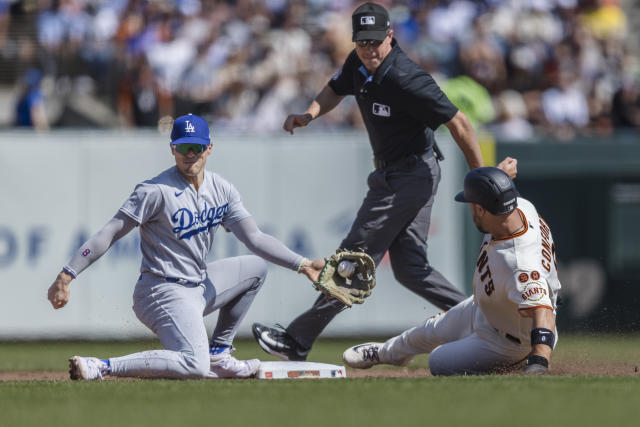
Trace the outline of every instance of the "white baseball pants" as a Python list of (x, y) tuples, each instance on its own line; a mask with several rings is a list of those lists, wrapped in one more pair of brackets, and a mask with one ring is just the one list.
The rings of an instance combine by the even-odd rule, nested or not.
[(432, 375), (450, 375), (483, 374), (511, 367), (525, 359), (531, 349), (529, 342), (523, 345), (510, 340), (490, 325), (481, 310), (473, 301), (473, 297), (469, 297), (449, 310), (432, 317), (424, 323), (388, 340), (379, 350), (380, 362), (397, 365), (408, 363), (416, 354), (429, 353), (429, 367)]
[(145, 351), (121, 357), (110, 358), (111, 375), (119, 376), (153, 378), (206, 378), (210, 370), (209, 343), (203, 317), (220, 308), (219, 318), (211, 340), (219, 344), (231, 345), (238, 328), (266, 277), (267, 263), (261, 258), (250, 255), (219, 260), (208, 265), (206, 281), (197, 285), (184, 285), (168, 282), (162, 278), (151, 274), (143, 274), (135, 287), (133, 309), (140, 321), (157, 334), (165, 350)]

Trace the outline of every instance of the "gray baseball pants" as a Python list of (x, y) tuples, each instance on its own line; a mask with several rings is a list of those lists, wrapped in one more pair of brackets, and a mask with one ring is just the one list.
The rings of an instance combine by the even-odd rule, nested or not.
[(121, 357), (110, 358), (111, 375), (119, 376), (153, 378), (206, 378), (210, 370), (209, 343), (203, 317), (220, 308), (218, 321), (212, 336), (212, 342), (231, 346), (238, 328), (266, 277), (268, 265), (261, 257), (250, 255), (216, 261), (207, 265), (207, 279), (200, 284), (186, 285), (168, 282), (164, 278), (147, 273), (142, 274), (135, 287), (133, 309), (138, 319), (157, 335), (165, 349), (141, 352)]
[[(465, 295), (456, 288), (439, 272), (429, 265), (427, 254), (427, 239), (433, 202), (441, 176), (438, 162), (431, 153), (419, 157), (407, 158), (390, 167), (372, 172), (367, 179), (369, 189), (347, 236), (340, 245), (341, 248), (352, 249), (361, 248), (371, 256), (377, 266), (388, 250), (394, 276), (402, 285), (443, 310), (447, 310), (465, 299)], [(309, 348), (324, 329), (345, 306), (336, 300), (320, 295), (311, 308), (292, 321), (286, 330), (301, 346)]]
[(432, 375), (467, 375), (492, 373), (498, 370), (509, 370), (525, 359), (531, 349), (529, 342), (520, 344), (508, 339), (496, 329), (491, 326), (479, 307), (473, 301), (473, 295), (447, 311), (430, 318), (421, 325), (410, 329), (384, 343), (378, 352), (381, 363), (400, 365), (407, 364), (416, 354), (429, 353), (429, 367)]

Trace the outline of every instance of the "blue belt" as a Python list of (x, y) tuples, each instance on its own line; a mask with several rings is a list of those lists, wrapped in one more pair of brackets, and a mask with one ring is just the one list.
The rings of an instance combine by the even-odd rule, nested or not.
[[(184, 279), (178, 278), (174, 278), (162, 276), (151, 273), (155, 276), (160, 278), (163, 279), (168, 282), (184, 285), (196, 286), (203, 282), (194, 282)], [(139, 278), (139, 280), (142, 279), (142, 273)]]
[(194, 282), (184, 279), (179, 278), (163, 277), (167, 282), (175, 283), (183, 285), (197, 286), (198, 284), (202, 282)]

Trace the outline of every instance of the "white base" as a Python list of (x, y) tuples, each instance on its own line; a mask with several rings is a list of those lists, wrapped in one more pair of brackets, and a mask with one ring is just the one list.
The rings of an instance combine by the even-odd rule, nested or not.
[(275, 362), (261, 362), (261, 365), (256, 375), (257, 379), (305, 379), (346, 378), (346, 371), (344, 366), (334, 365), (322, 363), (308, 362), (295, 362), (291, 361)]

